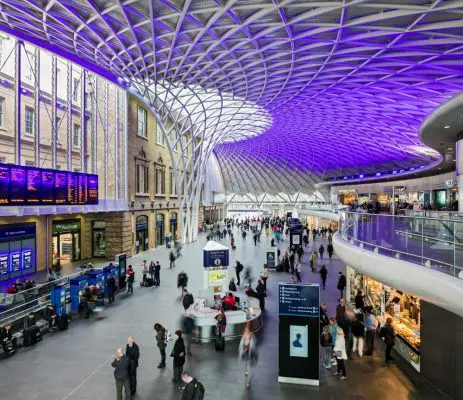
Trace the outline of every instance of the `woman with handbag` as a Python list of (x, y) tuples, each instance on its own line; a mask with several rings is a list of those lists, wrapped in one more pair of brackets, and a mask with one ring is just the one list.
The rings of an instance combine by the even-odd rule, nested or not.
[(337, 363), (337, 372), (334, 373), (335, 376), (340, 374), (340, 380), (344, 380), (347, 379), (346, 375), (345, 360), (349, 359), (347, 358), (346, 345), (344, 333), (343, 329), (337, 326), (336, 335), (336, 339), (334, 349), (334, 353)]

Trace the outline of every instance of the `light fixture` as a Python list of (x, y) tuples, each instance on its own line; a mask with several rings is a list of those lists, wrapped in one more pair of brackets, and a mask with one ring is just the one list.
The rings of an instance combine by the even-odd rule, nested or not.
[(444, 126), (444, 129), (448, 129), (452, 126), (449, 125)]
[(378, 172), (377, 171), (376, 176), (381, 176), (381, 174), (382, 173)]
[(359, 178), (364, 178), (364, 175), (362, 173), (360, 176), (359, 174)]

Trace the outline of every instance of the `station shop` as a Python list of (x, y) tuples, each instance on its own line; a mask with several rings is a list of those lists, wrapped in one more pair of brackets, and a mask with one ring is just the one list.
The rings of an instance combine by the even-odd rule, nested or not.
[(305, 222), (309, 228), (310, 229), (326, 228), (330, 228), (334, 231), (338, 230), (339, 225), (338, 221), (333, 220), (316, 216), (313, 216), (309, 215), (307, 216), (303, 216), (300, 218), (302, 222)]
[(346, 300), (352, 304), (355, 304), (355, 297), (359, 289), (362, 290), (365, 296), (365, 303), (372, 306), (380, 324), (383, 325), (388, 317), (393, 318), (393, 325), (397, 335), (396, 338), (395, 350), (412, 366), (420, 372), (421, 323), (421, 299), (408, 293), (392, 288), (358, 272), (350, 267), (346, 267), (346, 274), (347, 281), (346, 294)]

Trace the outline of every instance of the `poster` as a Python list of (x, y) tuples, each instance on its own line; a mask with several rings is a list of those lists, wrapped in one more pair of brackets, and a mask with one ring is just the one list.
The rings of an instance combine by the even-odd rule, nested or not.
[(23, 270), (27, 270), (33, 267), (32, 258), (32, 249), (28, 249), (30, 248), (26, 249), (23, 249), (22, 252), (23, 266)]
[(308, 325), (303, 326), (297, 325), (290, 325), (289, 345), (290, 349), (290, 357), (308, 357)]
[(292, 244), (294, 245), (298, 245), (302, 244), (300, 242), (300, 236), (299, 234), (295, 234), (293, 235), (292, 236)]
[(0, 254), (0, 276), (7, 275), (8, 273), (8, 269), (9, 261), (8, 263), (9, 255), (6, 253), (2, 253), (4, 254)]
[(21, 253), (18, 251), (14, 252), (11, 252), (10, 254), (11, 264), (11, 272), (13, 273), (17, 272), (21, 270)]

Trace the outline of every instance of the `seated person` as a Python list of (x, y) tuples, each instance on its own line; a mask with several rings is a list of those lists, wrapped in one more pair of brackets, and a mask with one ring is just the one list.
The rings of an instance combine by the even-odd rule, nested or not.
[(11, 331), (12, 326), (8, 324), (5, 325), (1, 326), (0, 327), (0, 339), (1, 345), (3, 349), (6, 354), (11, 354), (16, 351), (17, 343), (17, 339), (12, 337), (12, 329)]
[(30, 279), (26, 279), (24, 282), (24, 288), (25, 290), (30, 289), (34, 287), (35, 283), (34, 281)]
[(232, 291), (237, 291), (237, 288), (235, 282), (235, 278), (232, 278), (229, 285), (229, 290)]
[(22, 290), (24, 290), (24, 285), (19, 279), (17, 280), (16, 281), (14, 285), (16, 288), (18, 292)]
[(245, 292), (248, 297), (252, 297), (259, 298), (257, 292), (253, 290), (251, 286), (245, 288)]
[(232, 293), (228, 293), (223, 299), (223, 302), (224, 310), (236, 310), (237, 308), (236, 304), (235, 299)]
[(24, 329), (28, 329), (35, 328), (36, 326), (36, 319), (34, 314), (33, 313), (29, 313), (27, 317), (24, 318)]
[(56, 313), (54, 305), (49, 304), (45, 310), (45, 319), (49, 324), (49, 331), (52, 331), (57, 329), (56, 322)]
[(11, 295), (11, 294), (15, 294), (18, 293), (18, 290), (16, 286), (14, 285), (13, 285), (9, 287), (8, 286), (7, 293)]

